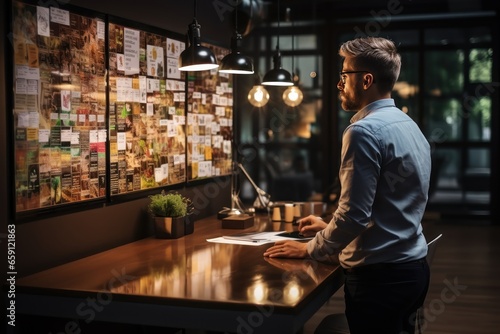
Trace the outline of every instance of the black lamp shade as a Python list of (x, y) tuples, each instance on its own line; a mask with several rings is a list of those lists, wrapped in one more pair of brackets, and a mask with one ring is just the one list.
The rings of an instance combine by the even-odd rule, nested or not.
[(281, 68), (275, 68), (266, 73), (266, 74), (263, 79), (262, 85), (275, 86), (291, 86), (293, 85), (290, 73), (287, 71)]
[(284, 70), (281, 66), (281, 55), (279, 49), (277, 49), (275, 54), (273, 58), (274, 64), (274, 68), (265, 74), (264, 79), (263, 77), (262, 85), (275, 86), (293, 86), (292, 76), (288, 71)]
[(192, 45), (181, 53), (178, 64), (179, 64), (179, 70), (184, 71), (200, 71), (214, 69), (219, 66), (217, 63), (216, 58), (212, 51), (208, 48), (200, 45), (196, 46)]
[(227, 55), (222, 59), (220, 67), (219, 72), (225, 73), (238, 74), (250, 74), (254, 73), (254, 69), (253, 62), (251, 58), (247, 56), (245, 56), (239, 52), (232, 52)]
[(220, 67), (219, 72), (225, 73), (238, 74), (250, 74), (254, 73), (254, 69), (253, 60), (249, 57), (243, 55), (240, 51), (242, 38), (241, 34), (237, 33), (232, 37), (231, 42), (231, 52), (222, 59)]
[(200, 26), (195, 19), (192, 24), (190, 24), (188, 33), (190, 41), (190, 45), (181, 54), (178, 60), (179, 71), (201, 71), (214, 69), (219, 67), (215, 56), (211, 49), (205, 47), (200, 44)]

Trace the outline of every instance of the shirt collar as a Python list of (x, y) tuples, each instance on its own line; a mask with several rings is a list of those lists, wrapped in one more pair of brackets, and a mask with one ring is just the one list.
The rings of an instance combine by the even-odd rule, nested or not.
[(351, 124), (360, 120), (364, 118), (368, 115), (373, 111), (384, 107), (395, 107), (394, 99), (390, 98), (386, 98), (388, 99), (381, 99), (373, 102), (367, 105), (356, 113), (350, 120)]

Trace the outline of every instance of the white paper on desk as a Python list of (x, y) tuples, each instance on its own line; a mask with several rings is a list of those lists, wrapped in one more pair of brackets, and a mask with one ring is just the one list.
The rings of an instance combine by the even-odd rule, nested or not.
[(257, 246), (270, 243), (273, 243), (280, 240), (296, 240), (298, 239), (287, 237), (279, 236), (277, 235), (286, 231), (276, 231), (272, 232), (255, 232), (239, 234), (223, 236), (206, 240), (209, 242), (220, 243), (242, 245)]

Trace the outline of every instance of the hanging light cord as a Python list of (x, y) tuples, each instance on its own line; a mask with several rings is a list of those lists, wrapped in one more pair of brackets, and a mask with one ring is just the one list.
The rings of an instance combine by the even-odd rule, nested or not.
[(234, 6), (235, 14), (235, 32), (237, 36), (238, 34), (238, 17), (237, 2)]
[(197, 12), (197, 1), (195, 0), (194, 3), (194, 9), (193, 16), (196, 20)]
[(295, 82), (295, 75), (294, 58), (295, 53), (294, 48), (294, 43), (295, 35), (294, 26), (294, 22), (291, 18), (291, 13), (290, 15), (290, 19), (292, 26), (292, 82), (296, 83)]
[(278, 51), (279, 47), (280, 31), (280, 1), (278, 0), (278, 17), (277, 34), (277, 41), (276, 48)]
[(295, 35), (294, 22), (291, 18), (291, 10), (288, 6), (287, 8), (286, 13), (286, 20), (289, 22), (291, 22), (292, 32), (291, 36), (292, 38), (292, 61), (291, 59), (292, 65), (292, 81), (295, 85), (295, 69), (294, 62), (295, 50), (294, 45)]

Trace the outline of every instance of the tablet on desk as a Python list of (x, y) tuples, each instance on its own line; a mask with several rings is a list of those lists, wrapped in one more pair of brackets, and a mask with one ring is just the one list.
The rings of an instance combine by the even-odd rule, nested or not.
[(298, 231), (293, 231), (289, 232), (283, 232), (276, 235), (279, 236), (289, 238), (304, 240), (309, 240), (313, 238), (311, 237), (306, 237), (303, 235)]

